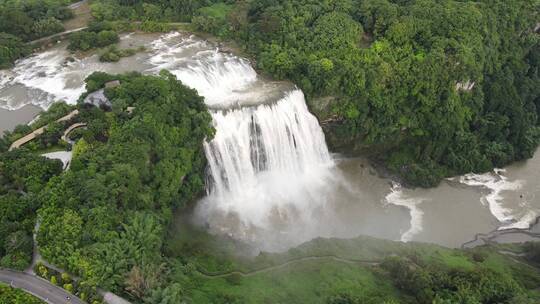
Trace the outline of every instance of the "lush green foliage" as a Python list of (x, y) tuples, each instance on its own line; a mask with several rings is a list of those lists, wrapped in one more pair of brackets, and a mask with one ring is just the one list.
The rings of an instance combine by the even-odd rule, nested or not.
[(199, 8), (208, 6), (219, 1), (213, 0), (202, 0), (198, 1), (186, 0), (178, 0), (174, 1), (166, 0), (98, 0), (92, 2), (91, 8), (93, 16), (98, 20), (106, 20), (113, 21), (125, 19), (140, 21), (170, 21), (174, 22), (183, 21), (190, 21), (192, 16)]
[[(38, 235), (41, 252), (46, 259), (84, 278), (81, 284), (101, 287), (130, 294), (135, 298), (146, 298), (162, 281), (164, 259), (161, 252), (165, 228), (172, 218), (172, 210), (183, 205), (200, 193), (204, 186), (203, 179), (204, 161), (202, 147), (203, 139), (214, 135), (210, 116), (202, 100), (195, 91), (182, 85), (169, 72), (163, 72), (160, 77), (135, 74), (124, 75), (92, 74), (87, 80), (87, 90), (91, 92), (104, 86), (107, 81), (118, 79), (122, 82), (118, 87), (106, 89), (106, 94), (112, 102), (112, 112), (106, 112), (94, 107), (80, 104), (80, 120), (88, 124), (88, 128), (82, 131), (82, 138), (74, 148), (74, 157), (69, 171), (50, 180), (38, 197), (43, 206), (38, 213), (42, 221)], [(131, 113), (126, 111), (126, 107), (136, 107)]]
[[(169, 242), (169, 255), (188, 262), (187, 266), (176, 266), (171, 274), (170, 283), (183, 283), (184, 296), (191, 298), (193, 303), (343, 303), (351, 304), (374, 303), (412, 303), (510, 303), (530, 304), (538, 302), (540, 294), (533, 292), (540, 282), (540, 271), (536, 268), (526, 264), (526, 260), (514, 257), (509, 258), (499, 253), (497, 248), (483, 247), (470, 250), (455, 250), (427, 244), (403, 243), (364, 237), (353, 239), (315, 239), (283, 253), (262, 253), (254, 258), (246, 258), (238, 255), (243, 249), (224, 237), (210, 236), (201, 231), (191, 231), (185, 227), (174, 227), (171, 233), (175, 238)], [(217, 277), (203, 276), (199, 272), (209, 274), (225, 274), (235, 270), (251, 274), (245, 277), (236, 273)]]
[(102, 304), (102, 298), (99, 294), (96, 287), (85, 283), (73, 278), (67, 273), (61, 273), (54, 269), (51, 269), (39, 261), (34, 267), (34, 271), (37, 275), (53, 284), (58, 286), (64, 289), (70, 293), (75, 295), (85, 302), (95, 304)]
[[(483, 171), (531, 156), (536, 149), (539, 139), (538, 123), (540, 84), (538, 70), (540, 51), (538, 35), (534, 33), (539, 5), (536, 0), (513, 1), (494, 0), (470, 1), (440, 1), (428, 0), (406, 1), (373, 0), (327, 1), (300, 0), (254, 0), (247, 4), (239, 2), (226, 18), (229, 26), (223, 26), (223, 16), (216, 17), (212, 8), (200, 10), (201, 15), (193, 19), (200, 29), (211, 31), (221, 36), (235, 38), (243, 43), (246, 50), (255, 56), (259, 67), (275, 77), (291, 79), (305, 91), (314, 110), (323, 120), (332, 119), (327, 138), (333, 146), (367, 154), (382, 161), (395, 172), (400, 174), (410, 183), (423, 186), (433, 186), (444, 176), (473, 171)], [(331, 96), (329, 106), (318, 109), (320, 96)]]
[(118, 62), (121, 58), (126, 57), (132, 56), (138, 52), (142, 52), (146, 49), (144, 47), (134, 48), (123, 49), (119, 49), (115, 46), (110, 46), (112, 47), (109, 47), (101, 54), (99, 58), (101, 62)]
[(9, 304), (46, 304), (42, 301), (23, 291), (19, 289), (15, 289), (0, 283), (0, 303)]
[(69, 36), (69, 42), (68, 49), (72, 51), (80, 50), (85, 51), (95, 48), (103, 47), (111, 45), (119, 42), (119, 36), (115, 31), (107, 29), (102, 29), (98, 28), (94, 30), (91, 26), (89, 30), (82, 31), (74, 33)]
[(210, 32), (215, 34), (219, 36), (225, 36), (229, 35), (230, 28), (228, 22), (228, 17), (233, 11), (235, 7), (232, 5), (228, 5), (224, 3), (217, 3), (213, 5), (208, 7), (204, 7), (197, 10), (192, 20), (193, 25), (198, 29), (206, 32)]
[(510, 303), (522, 293), (520, 286), (509, 274), (502, 274), (486, 268), (481, 267), (470, 269), (456, 269), (433, 263), (427, 263), (418, 259), (410, 260), (397, 257), (392, 257), (385, 260), (381, 267), (390, 273), (389, 274), (395, 285), (408, 294), (413, 295), (415, 303)]
[(35, 225), (35, 214), (41, 203), (35, 198), (51, 177), (60, 173), (62, 169), (62, 165), (59, 161), (46, 159), (23, 150), (17, 150), (0, 154), (0, 266), (22, 270), (29, 266), (32, 257), (33, 247), (32, 233)]
[(14, 61), (29, 54), (30, 48), (22, 42), (47, 36), (64, 30), (61, 20), (65, 20), (73, 17), (72, 11), (65, 6), (71, 2), (67, 0), (0, 0), (0, 69), (9, 68)]
[(19, 38), (15, 36), (8, 34), (0, 32), (0, 69), (8, 68), (11, 67), (12, 63), (16, 60), (29, 54), (31, 49)]
[(63, 0), (0, 0), (0, 32), (11, 34), (26, 41), (38, 38), (62, 31), (63, 27), (60, 21), (74, 17), (72, 11), (66, 7), (71, 1)]

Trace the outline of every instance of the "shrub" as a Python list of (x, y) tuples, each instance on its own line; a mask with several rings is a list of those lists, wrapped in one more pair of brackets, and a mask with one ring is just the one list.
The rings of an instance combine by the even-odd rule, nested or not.
[(104, 30), (97, 33), (90, 31), (83, 31), (74, 33), (70, 36), (68, 48), (69, 50), (74, 51), (79, 50), (86, 51), (96, 47), (104, 47), (118, 42), (119, 38), (118, 34), (114, 31), (108, 30)]
[(8, 68), (11, 67), (14, 61), (29, 54), (30, 53), (30, 49), (20, 38), (13, 35), (8, 34), (0, 32), (0, 69)]
[(144, 47), (136, 48), (138, 49), (133, 48), (127, 49), (119, 49), (115, 46), (110, 46), (112, 47), (109, 47), (101, 54), (99, 58), (101, 62), (116, 62), (120, 60), (120, 59), (124, 57), (128, 57), (133, 55), (140, 51), (144, 51), (145, 49)]
[(118, 42), (119, 41), (119, 37), (117, 33), (113, 31), (107, 30), (103, 30), (105, 31), (102, 31), (97, 34), (96, 43), (97, 47), (102, 47), (110, 45)]
[(64, 28), (62, 24), (58, 19), (51, 17), (50, 18), (42, 19), (38, 21), (34, 24), (32, 28), (35, 36), (36, 38), (41, 37), (48, 36), (57, 33), (61, 32), (65, 29)]

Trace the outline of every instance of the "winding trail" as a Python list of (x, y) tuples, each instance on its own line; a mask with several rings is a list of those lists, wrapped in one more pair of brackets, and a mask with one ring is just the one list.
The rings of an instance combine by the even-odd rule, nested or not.
[(382, 262), (371, 260), (358, 260), (342, 258), (332, 255), (325, 256), (311, 256), (298, 258), (290, 260), (281, 264), (270, 266), (263, 268), (247, 272), (237, 271), (220, 272), (216, 273), (209, 272), (199, 269), (196, 271), (204, 277), (209, 278), (221, 278), (226, 277), (232, 275), (239, 275), (243, 277), (248, 277), (253, 276), (258, 274), (280, 269), (288, 266), (292, 264), (305, 261), (320, 260), (331, 260), (343, 263), (354, 265), (358, 265), (370, 267), (379, 265)]
[[(48, 125), (42, 127), (37, 129), (15, 141), (10, 145), (9, 151), (16, 149), (34, 139), (40, 135), (44, 133)], [(56, 120), (56, 122), (62, 122), (67, 121), (73, 118), (79, 114), (79, 112), (77, 109), (72, 111), (66, 115)]]
[(508, 235), (519, 235), (517, 234), (525, 235), (533, 239), (540, 240), (540, 232), (535, 232), (531, 231), (536, 227), (534, 226), (540, 225), (540, 216), (538, 216), (529, 226), (528, 228), (515, 228), (499, 230), (497, 229), (491, 231), (487, 233), (477, 233), (473, 240), (466, 242), (461, 245), (461, 248), (472, 248), (478, 246), (485, 245), (493, 242), (497, 243), (496, 239), (501, 236)]
[[(59, 38), (59, 40), (62, 40), (66, 38), (66, 36), (73, 33), (82, 31), (88, 29), (88, 26), (83, 26), (85, 27), (81, 27), (73, 29), (68, 30), (48, 36), (44, 37), (31, 41), (27, 42), (27, 44), (31, 45), (36, 44), (40, 44), (46, 42), (51, 42), (52, 39)], [(190, 23), (178, 22), (168, 22), (167, 25), (178, 27), (184, 27), (190, 25)], [(143, 22), (139, 21), (134, 21), (133, 24), (140, 24)]]
[(29, 41), (28, 44), (37, 44), (48, 41), (55, 38), (60, 37), (60, 38), (66, 35), (84, 30), (88, 28), (88, 26), (84, 26), (86, 27), (82, 27), (65, 31), (58, 33), (45, 37), (40, 38), (32, 41)]

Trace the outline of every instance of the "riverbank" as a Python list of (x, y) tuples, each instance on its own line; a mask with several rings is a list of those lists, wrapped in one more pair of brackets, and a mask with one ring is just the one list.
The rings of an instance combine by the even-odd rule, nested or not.
[(10, 131), (18, 125), (21, 124), (26, 124), (30, 122), (41, 112), (40, 108), (33, 105), (25, 105), (19, 109), (15, 110), (11, 110), (0, 108), (0, 134), (2, 134), (6, 131)]
[(540, 215), (526, 228), (513, 228), (501, 230), (501, 229), (494, 230), (488, 233), (480, 233), (475, 235), (474, 239), (463, 244), (461, 248), (471, 248), (484, 245), (495, 244), (521, 243), (526, 242), (536, 242), (540, 241)]
[[(411, 291), (407, 289), (403, 295), (393, 286), (386, 270), (380, 263), (394, 259), (410, 259), (417, 262), (415, 269), (427, 264), (462, 273), (466, 273), (474, 269), (478, 271), (496, 271), (498, 275), (510, 275), (519, 282), (524, 282), (531, 290), (540, 285), (540, 272), (527, 258), (525, 252), (517, 256), (512, 252), (522, 250), (522, 246), (514, 245), (511, 251), (489, 246), (465, 250), (455, 250), (429, 244), (395, 242), (365, 237), (359, 237), (351, 239), (317, 238), (282, 253), (262, 253), (256, 257), (248, 258), (236, 255), (234, 249), (229, 246), (222, 247), (219, 243), (200, 236), (191, 243), (184, 243), (183, 247), (175, 247), (175, 259), (179, 255), (197, 270), (193, 273), (196, 283), (189, 292), (193, 299), (201, 303), (211, 302), (225, 294), (231, 299), (249, 299), (248, 303), (270, 303), (308, 300), (309, 303), (325, 303), (329, 296), (345, 290), (349, 293), (357, 294), (357, 289), (362, 290), (361, 294), (374, 296), (380, 294), (404, 300)], [(530, 291), (530, 297), (538, 297), (540, 294)]]

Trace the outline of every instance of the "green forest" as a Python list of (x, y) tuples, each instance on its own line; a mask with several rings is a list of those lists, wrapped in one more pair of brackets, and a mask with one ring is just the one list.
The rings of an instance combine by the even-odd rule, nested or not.
[[(202, 143), (215, 135), (212, 120), (201, 96), (177, 80), (168, 70), (157, 75), (92, 73), (86, 80), (86, 90), (76, 105), (54, 104), (30, 125), (20, 125), (0, 138), (0, 268), (23, 270), (31, 266), (34, 231), (42, 258), (70, 273), (55, 273), (42, 264), (36, 266), (36, 273), (91, 303), (101, 303), (96, 288), (112, 291), (135, 303), (156, 304), (198, 303), (453, 304), (532, 304), (540, 302), (540, 244), (485, 245), (472, 249), (451, 249), (429, 244), (396, 242), (364, 237), (349, 239), (315, 239), (283, 253), (261, 253), (255, 257), (238, 256), (245, 246), (224, 236), (216, 236), (190, 226), (175, 218), (179, 210), (191, 208), (204, 193), (206, 162)], [(470, 172), (482, 172), (531, 157), (540, 142), (540, 51), (538, 27), (540, 0), (505, 1), (501, 0), (455, 1), (431, 0), (276, 0), (223, 1), (207, 0), (94, 0), (89, 2), (96, 22), (69, 38), (68, 50), (83, 51), (109, 46), (100, 56), (102, 61), (116, 61), (139, 50), (115, 48), (121, 23), (140, 22), (141, 27), (162, 32), (170, 22), (190, 22), (193, 29), (235, 42), (263, 73), (275, 79), (291, 80), (304, 91), (311, 110), (320, 120), (332, 150), (354, 155), (366, 155), (412, 186), (435, 187), (442, 178)], [(61, 22), (72, 17), (67, 0), (0, 0), (0, 68), (6, 68), (32, 51), (26, 42), (64, 30)], [(0, 303), (40, 303), (23, 292), (0, 285)], [(60, 148), (74, 152), (69, 169), (64, 172), (62, 163), (39, 155)], [(48, 129), (33, 142), (9, 152), (12, 142), (46, 124)], [(112, 106), (96, 107), (82, 103), (86, 95), (102, 88)], [(73, 123), (87, 124), (72, 133), (73, 147), (59, 139), (65, 129)], [(55, 121), (77, 108), (79, 115), (66, 122)], [(119, 80), (119, 86), (106, 87), (107, 82)]]
[(28, 55), (31, 51), (30, 46), (26, 45), (25, 42), (54, 34), (63, 31), (64, 27), (62, 21), (72, 18), (73, 14), (71, 10), (67, 8), (67, 5), (76, 1), (64, 0), (0, 0), (0, 69), (6, 68), (10, 67), (15, 60)]
[(255, 60), (259, 69), (277, 79), (289, 79), (299, 86), (307, 96), (311, 109), (323, 123), (332, 150), (354, 155), (367, 155), (402, 178), (408, 185), (428, 187), (437, 185), (442, 178), (469, 172), (481, 172), (531, 157), (540, 140), (538, 124), (540, 85), (538, 69), (540, 52), (539, 35), (535, 33), (540, 7), (539, 0), (506, 1), (502, 0), (461, 1), (418, 0), (414, 1), (368, 0), (294, 0), (212, 1), (96, 1), (92, 5), (93, 13), (97, 20), (137, 20), (159, 22), (190, 21), (195, 29), (216, 35), (227, 41), (234, 40)]
[(258, 68), (279, 79), (289, 79), (301, 87), (308, 97), (312, 109), (326, 125), (327, 139), (334, 149), (348, 153), (368, 155), (402, 177), (407, 183), (417, 186), (434, 186), (444, 177), (470, 172), (481, 172), (532, 156), (539, 142), (540, 85), (539, 70), (540, 55), (539, 36), (534, 30), (539, 19), (540, 2), (536, 0), (508, 1), (499, 0), (459, 1), (420, 0), (416, 1), (364, 0), (315, 1), (310, 0), (256, 0), (236, 3), (227, 10), (212, 7), (199, 10), (193, 21), (202, 31), (209, 31), (226, 39), (235, 39), (256, 59)]
[(28, 294), (21, 290), (11, 288), (0, 283), (0, 303), (9, 304), (46, 304), (42, 301)]

